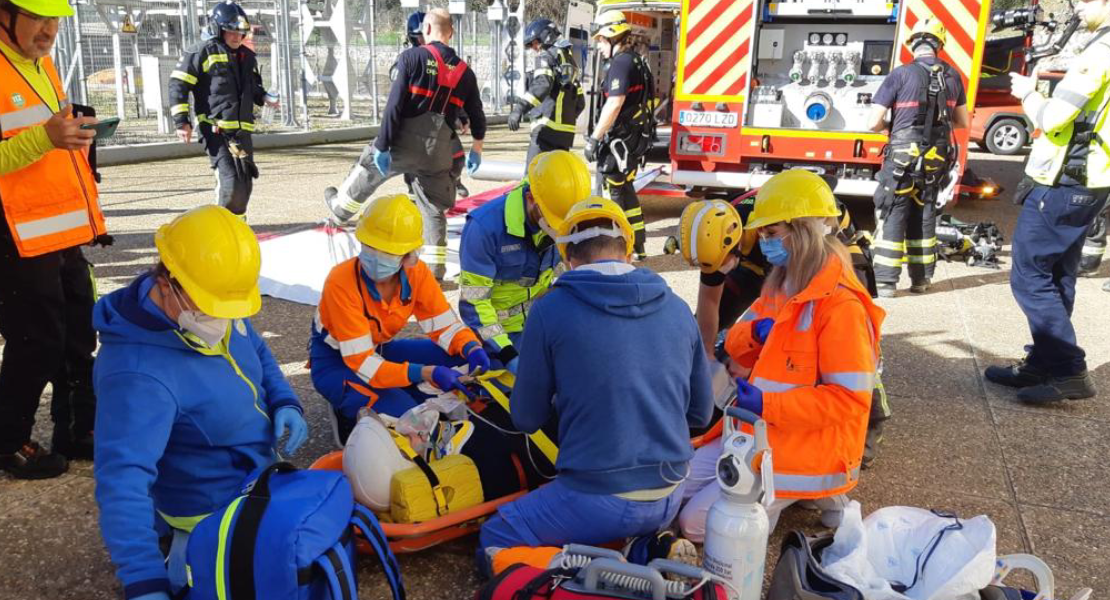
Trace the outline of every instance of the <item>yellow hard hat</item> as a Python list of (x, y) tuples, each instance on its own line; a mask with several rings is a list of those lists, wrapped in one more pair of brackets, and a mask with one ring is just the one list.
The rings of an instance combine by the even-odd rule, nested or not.
[(805, 217), (837, 217), (840, 213), (832, 190), (827, 182), (815, 173), (801, 169), (792, 169), (777, 174), (770, 178), (758, 191), (755, 199), (754, 208), (745, 226), (746, 229), (753, 229)]
[(51, 18), (54, 17), (68, 17), (73, 15), (74, 11), (67, 0), (10, 0), (13, 5), (27, 12), (38, 16)]
[(420, 248), (423, 244), (423, 219), (416, 205), (404, 193), (376, 198), (366, 210), (358, 223), (356, 230), (356, 238), (365, 245), (383, 252), (401, 256)]
[(565, 150), (557, 150), (538, 154), (528, 166), (527, 177), (533, 199), (538, 205), (545, 221), (554, 230), (559, 231), (567, 213), (574, 205), (589, 197), (591, 189), (590, 175), (585, 162), (577, 155)]
[(916, 40), (925, 36), (933, 36), (942, 48), (946, 42), (946, 29), (942, 22), (934, 16), (929, 16), (917, 22), (913, 28), (907, 42), (912, 49)]
[[(614, 201), (595, 196), (585, 200), (577, 203), (567, 213), (566, 218), (558, 229), (559, 236), (557, 240), (558, 249), (563, 260), (567, 260), (566, 251), (567, 245), (575, 240), (570, 239), (575, 233), (590, 233), (577, 231), (578, 224), (595, 219), (605, 219), (611, 221), (616, 225), (626, 242), (626, 257), (633, 252), (634, 234), (630, 224), (623, 210)], [(595, 237), (602, 234), (594, 232), (587, 237)]]
[(695, 201), (687, 205), (681, 214), (679, 226), (681, 255), (692, 266), (698, 267), (705, 273), (717, 272), (725, 262), (733, 248), (740, 242), (743, 226), (741, 219), (736, 209), (728, 202), (720, 200)]
[(161, 262), (193, 301), (201, 312), (212, 317), (233, 319), (247, 317), (257, 313), (261, 306), (261, 298), (258, 286), (261, 258), (260, 248), (255, 234), (243, 220), (226, 209), (215, 205), (206, 205), (188, 211), (158, 229), (155, 235), (155, 243)]
[(595, 20), (596, 31), (593, 37), (613, 38), (632, 30), (628, 22), (623, 12), (615, 10), (611, 10), (600, 13)]

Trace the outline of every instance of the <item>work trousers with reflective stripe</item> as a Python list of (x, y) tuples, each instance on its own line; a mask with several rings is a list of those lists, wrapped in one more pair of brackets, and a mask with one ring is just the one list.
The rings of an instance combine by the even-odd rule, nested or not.
[(936, 189), (922, 194), (894, 194), (885, 207), (876, 206), (879, 212), (878, 233), (873, 249), (875, 278), (878, 283), (896, 284), (900, 278), (902, 265), (906, 263), (911, 281), (916, 283), (931, 279), (934, 273), (936, 258)]
[(1098, 270), (1105, 254), (1107, 243), (1107, 226), (1109, 207), (1102, 211), (1088, 229), (1083, 245), (1080, 266), (1080, 275), (1087, 276), (1094, 276)]
[(573, 132), (561, 132), (553, 130), (547, 127), (539, 127), (532, 132), (531, 136), (531, 140), (525, 162), (526, 167), (531, 164), (534, 157), (540, 153), (558, 150), (570, 150), (573, 144), (575, 135)]
[(211, 124), (201, 123), (199, 127), (205, 149), (216, 178), (215, 196), (217, 204), (226, 208), (236, 215), (245, 215), (253, 188), (253, 178), (250, 171), (254, 168), (252, 134), (244, 131), (238, 133), (237, 138), (239, 145), (252, 156), (238, 161), (231, 155), (225, 135), (213, 133)]
[[(401, 388), (372, 388), (353, 370), (344, 361), (337, 351), (332, 359), (312, 358), (311, 377), (315, 389), (338, 411), (340, 426), (340, 439), (344, 442), (354, 426), (358, 410), (372, 403), (373, 411), (395, 417), (399, 417), (429, 397), (418, 389), (416, 384)], [(465, 359), (450, 355), (434, 342), (427, 338), (395, 340), (380, 345), (377, 349), (378, 354), (386, 361), (402, 363), (407, 362), (428, 366), (460, 366), (466, 364)]]
[[(644, 254), (646, 237), (645, 224), (641, 206), (634, 185), (639, 168), (633, 167), (628, 171), (599, 175), (604, 178), (605, 196), (613, 201), (624, 210), (634, 233), (634, 253), (639, 254)], [(638, 165), (638, 157), (635, 162), (629, 161), (633, 164)]]
[(54, 383), (51, 414), (55, 422), (54, 439), (60, 442), (73, 436), (85, 437), (94, 429), (95, 397), (92, 387), (93, 353), (96, 347), (96, 335), (92, 325), (92, 313), (95, 297), (91, 268), (78, 246), (30, 258), (19, 257), (6, 221), (0, 213), (0, 334), (5, 342), (0, 370), (0, 454), (14, 453), (30, 440), (41, 396), (48, 382)]
[(1077, 343), (1076, 333), (1070, 319), (1074, 306), (1076, 281), (1085, 234), (1106, 203), (1107, 190), (1091, 190), (1076, 186), (1049, 187), (1037, 184), (1026, 198), (1013, 233), (1012, 252), (1011, 289), (1015, 299), (1027, 318), (1033, 342), (1027, 349), (1027, 363), (1060, 378), (1086, 372), (1085, 352)]

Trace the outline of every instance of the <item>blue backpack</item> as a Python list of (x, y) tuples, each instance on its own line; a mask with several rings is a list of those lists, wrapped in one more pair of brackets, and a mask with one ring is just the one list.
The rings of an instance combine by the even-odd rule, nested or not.
[(356, 600), (358, 596), (355, 575), (352, 525), (360, 530), (376, 552), (392, 590), (394, 600), (406, 600), (397, 562), (374, 515), (354, 501), (351, 488), (343, 473), (338, 471), (300, 470), (288, 463), (278, 463), (266, 469), (243, 489), (243, 494), (199, 523), (188, 540), (186, 564), (188, 600)]

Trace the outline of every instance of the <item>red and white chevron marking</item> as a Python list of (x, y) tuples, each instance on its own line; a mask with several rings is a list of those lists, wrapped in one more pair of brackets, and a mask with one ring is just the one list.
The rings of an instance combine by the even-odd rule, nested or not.
[(755, 0), (685, 0), (687, 19), (683, 60), (683, 77), (680, 95), (729, 96), (743, 94), (746, 86), (750, 67), (749, 57), (755, 9)]

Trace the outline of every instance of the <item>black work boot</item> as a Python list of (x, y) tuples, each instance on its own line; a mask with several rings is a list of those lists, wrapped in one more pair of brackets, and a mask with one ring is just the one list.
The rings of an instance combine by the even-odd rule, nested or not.
[(470, 194), (468, 189), (460, 180), (456, 180), (455, 183), (457, 196), (461, 198), (467, 198)]
[(29, 441), (17, 452), (10, 454), (0, 454), (0, 469), (9, 473), (13, 478), (33, 480), (53, 478), (64, 474), (68, 469), (68, 464), (66, 458), (59, 454), (46, 452), (37, 442)]
[(1080, 374), (1064, 377), (1048, 377), (1042, 384), (1025, 387), (1017, 392), (1018, 400), (1029, 403), (1045, 403), (1066, 400), (1074, 400), (1092, 398), (1097, 394), (1093, 381), (1086, 371)]
[(931, 285), (931, 280), (927, 278), (919, 280), (911, 282), (910, 292), (915, 294), (919, 294), (924, 293), (928, 291)]
[(879, 297), (884, 298), (893, 298), (896, 294), (896, 284), (890, 283), (877, 283), (877, 292)]
[(1041, 369), (1032, 366), (1027, 363), (1025, 358), (1013, 364), (1005, 366), (988, 366), (984, 373), (987, 380), (1000, 385), (1017, 388), (1024, 388), (1043, 384), (1049, 378), (1049, 374)]

